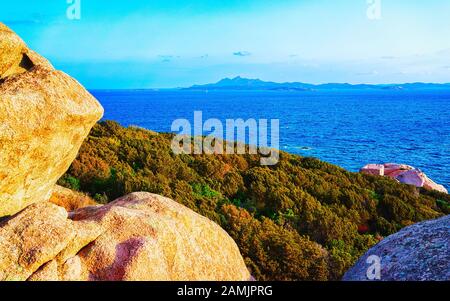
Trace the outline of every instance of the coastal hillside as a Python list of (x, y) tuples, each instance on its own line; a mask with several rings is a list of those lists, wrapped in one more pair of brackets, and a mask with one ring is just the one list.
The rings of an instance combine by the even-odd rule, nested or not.
[(106, 121), (95, 125), (67, 173), (59, 179), (59, 184), (68, 188), (86, 193), (100, 203), (107, 203), (133, 191), (145, 191), (171, 198), (219, 224), (236, 242), (253, 277), (259, 280), (338, 280), (370, 248), (383, 238), (417, 222), (436, 218), (450, 213), (450, 195), (401, 184), (389, 178), (349, 172), (339, 167), (314, 159), (281, 152), (279, 163), (275, 166), (261, 168), (259, 155), (174, 155), (171, 149), (172, 134), (157, 133), (136, 127), (125, 128), (112, 121)]

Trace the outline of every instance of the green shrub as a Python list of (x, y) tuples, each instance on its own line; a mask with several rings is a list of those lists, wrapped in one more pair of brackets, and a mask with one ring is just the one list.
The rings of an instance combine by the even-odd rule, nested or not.
[(279, 163), (275, 166), (261, 168), (259, 155), (174, 155), (171, 149), (172, 134), (160, 134), (134, 127), (126, 129), (114, 122), (106, 121), (96, 125), (82, 146), (77, 158), (68, 171), (59, 181), (61, 185), (90, 194), (99, 202), (104, 203), (135, 191), (146, 191), (169, 197), (220, 224), (235, 240), (253, 276), (260, 280), (338, 280), (351, 265), (377, 241), (374, 237), (389, 235), (412, 223), (434, 218), (449, 213), (450, 196), (397, 183), (391, 179), (348, 172), (341, 168), (314, 158), (306, 158), (281, 152)]
[(81, 188), (80, 182), (81, 181), (72, 176), (66, 174), (61, 178), (58, 180), (58, 184), (60, 185), (76, 191), (80, 191), (80, 186)]

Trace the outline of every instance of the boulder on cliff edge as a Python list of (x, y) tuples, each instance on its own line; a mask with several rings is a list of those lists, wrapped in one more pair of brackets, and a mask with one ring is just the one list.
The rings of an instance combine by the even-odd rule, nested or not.
[(92, 127), (103, 115), (103, 109), (96, 99), (81, 86), (78, 82), (62, 72), (56, 71), (48, 61), (29, 49), (23, 41), (7, 27), (0, 23), (0, 217), (14, 214), (33, 203), (48, 200), (55, 183), (66, 171), (76, 156), (79, 148)]
[(401, 183), (412, 185), (418, 187), (422, 187), (428, 190), (435, 190), (444, 193), (448, 193), (447, 189), (442, 185), (436, 183), (426, 176), (427, 175), (420, 170), (408, 165), (392, 163), (388, 163), (384, 164), (369, 164), (361, 168), (360, 172), (366, 174), (373, 175), (386, 176), (396, 180)]

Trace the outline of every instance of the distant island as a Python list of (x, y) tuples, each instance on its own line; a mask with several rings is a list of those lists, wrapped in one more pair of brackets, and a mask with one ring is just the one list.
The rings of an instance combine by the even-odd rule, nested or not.
[(183, 88), (183, 90), (271, 90), (294, 91), (306, 91), (329, 90), (416, 90), (427, 89), (450, 90), (450, 83), (443, 84), (429, 83), (416, 83), (394, 84), (382, 84), (378, 85), (368, 84), (331, 83), (317, 85), (299, 82), (290, 82), (280, 83), (268, 81), (264, 81), (259, 79), (249, 79), (238, 76), (234, 78), (226, 78), (221, 80), (216, 83), (201, 85), (195, 85), (187, 88)]

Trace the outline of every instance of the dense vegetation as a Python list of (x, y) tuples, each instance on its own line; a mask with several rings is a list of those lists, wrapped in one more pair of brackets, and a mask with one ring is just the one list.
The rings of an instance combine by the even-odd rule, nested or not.
[(60, 180), (60, 184), (72, 189), (88, 193), (98, 201), (104, 203), (134, 191), (148, 191), (169, 197), (220, 224), (236, 241), (253, 276), (259, 280), (338, 280), (357, 258), (384, 236), (394, 233), (403, 227), (422, 220), (431, 219), (450, 212), (450, 197), (445, 194), (420, 190), (411, 186), (399, 184), (390, 179), (347, 172), (343, 169), (316, 159), (281, 153), (279, 165), (268, 167), (261, 167), (258, 155), (173, 155), (170, 146), (173, 135), (156, 133), (138, 128), (123, 128), (118, 123), (108, 121), (98, 124), (94, 127), (68, 172)]

